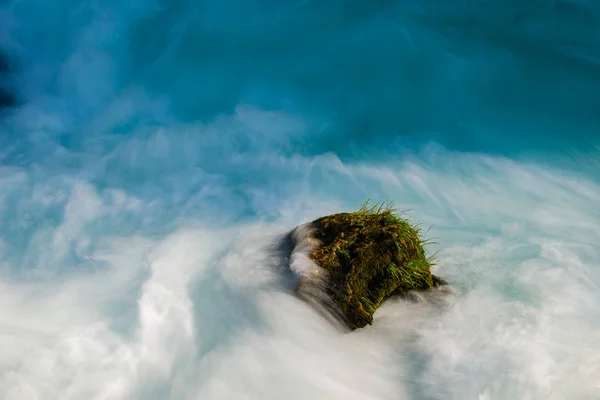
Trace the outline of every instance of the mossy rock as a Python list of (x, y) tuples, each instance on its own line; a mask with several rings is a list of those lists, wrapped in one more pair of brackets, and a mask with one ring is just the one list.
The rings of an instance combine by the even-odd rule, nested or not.
[(446, 283), (431, 274), (432, 259), (426, 256), (420, 229), (399, 214), (389, 203), (388, 205), (364, 206), (358, 211), (350, 213), (341, 213), (322, 217), (312, 222), (312, 238), (317, 239), (320, 245), (309, 255), (315, 263), (327, 272), (327, 276), (325, 290), (350, 329), (361, 328), (373, 322), (373, 314), (383, 301), (396, 294), (402, 295), (414, 290), (429, 290)]

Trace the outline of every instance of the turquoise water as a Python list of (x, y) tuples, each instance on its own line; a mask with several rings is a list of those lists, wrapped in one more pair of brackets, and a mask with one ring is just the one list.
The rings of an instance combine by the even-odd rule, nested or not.
[[(2, 86), (11, 89), (20, 103), (0, 113), (0, 399), (478, 399), (592, 399), (600, 397), (600, 157), (600, 7), (591, 0), (537, 1), (276, 1), (266, 0), (93, 2), (32, 0), (0, 2), (0, 46), (10, 65)], [(344, 335), (293, 294), (285, 262), (275, 248), (282, 236), (297, 225), (327, 213), (356, 208), (366, 199), (393, 200), (426, 228), (440, 259), (438, 273), (453, 284), (443, 309), (432, 305), (429, 298), (420, 303), (390, 302), (377, 312), (374, 326)]]

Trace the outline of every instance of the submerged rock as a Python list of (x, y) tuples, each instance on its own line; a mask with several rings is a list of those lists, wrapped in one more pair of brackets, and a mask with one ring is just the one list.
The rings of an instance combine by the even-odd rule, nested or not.
[(382, 303), (392, 295), (404, 295), (413, 290), (429, 290), (446, 283), (431, 273), (432, 260), (426, 256), (424, 248), (425, 243), (418, 228), (399, 214), (390, 205), (369, 207), (365, 205), (360, 210), (350, 213), (340, 213), (319, 218), (302, 229), (303, 240), (299, 241), (302, 252), (308, 256), (312, 262), (312, 266), (305, 262), (301, 271), (298, 270), (298, 260), (292, 267), (300, 277), (300, 290), (303, 295), (309, 294), (314, 298), (318, 289), (333, 306), (335, 310), (350, 329), (361, 328), (373, 322), (373, 314)]
[(9, 90), (5, 85), (5, 81), (6, 82), (11, 71), (6, 57), (0, 50), (0, 108), (10, 107), (16, 105), (16, 98)]
[(16, 104), (16, 100), (14, 96), (7, 91), (0, 87), (0, 108), (4, 108), (13, 106)]

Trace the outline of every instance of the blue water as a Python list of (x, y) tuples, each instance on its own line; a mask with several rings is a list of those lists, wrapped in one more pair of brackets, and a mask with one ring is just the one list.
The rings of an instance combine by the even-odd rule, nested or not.
[[(339, 0), (103, 1), (6, 0), (0, 3), (0, 50), (8, 65), (0, 86), (13, 94), (19, 103), (0, 112), (0, 399), (476, 399), (591, 399), (600, 397), (600, 209), (600, 4), (592, 0), (478, 1)], [(344, 335), (292, 293), (282, 257), (273, 250), (281, 236), (297, 225), (324, 214), (358, 207), (366, 199), (393, 200), (426, 228), (435, 242), (428, 251), (439, 251), (439, 274), (453, 284), (443, 309), (424, 303), (391, 302), (377, 312), (374, 326)]]

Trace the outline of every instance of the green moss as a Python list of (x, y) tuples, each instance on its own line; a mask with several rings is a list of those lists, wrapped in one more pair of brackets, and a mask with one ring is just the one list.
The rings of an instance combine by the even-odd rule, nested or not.
[(328, 292), (345, 318), (348, 326), (352, 329), (360, 328), (372, 323), (374, 313), (381, 303), (393, 294), (404, 294), (411, 290), (426, 290), (446, 283), (431, 274), (432, 258), (426, 257), (424, 246), (427, 242), (422, 238), (420, 228), (406, 219), (390, 203), (376, 204), (370, 207), (367, 201), (357, 212), (336, 214), (320, 218), (313, 222), (313, 237), (321, 241), (321, 246), (310, 255), (316, 263), (326, 270), (329, 276)]

